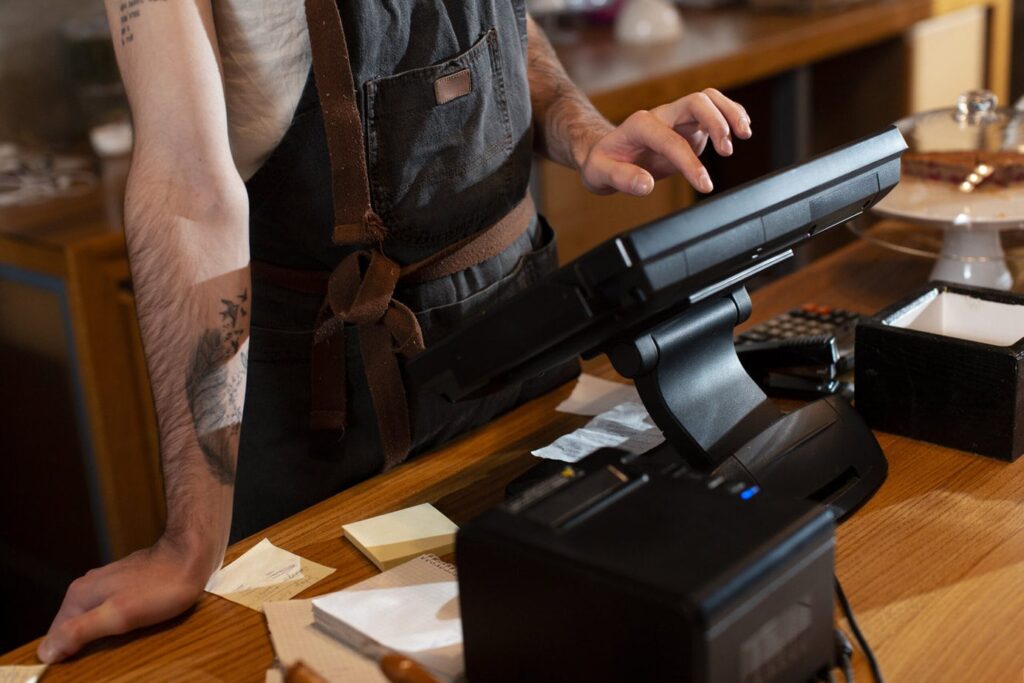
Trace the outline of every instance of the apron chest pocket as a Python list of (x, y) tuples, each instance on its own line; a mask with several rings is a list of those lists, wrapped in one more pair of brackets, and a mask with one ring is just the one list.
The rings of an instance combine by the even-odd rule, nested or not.
[(466, 52), (439, 64), (369, 81), (365, 84), (366, 124), (369, 176), (374, 204), (392, 238), (408, 244), (429, 245), (448, 243), (500, 218), (490, 215), (512, 189), (512, 151), (514, 145), (497, 34), (492, 28)]

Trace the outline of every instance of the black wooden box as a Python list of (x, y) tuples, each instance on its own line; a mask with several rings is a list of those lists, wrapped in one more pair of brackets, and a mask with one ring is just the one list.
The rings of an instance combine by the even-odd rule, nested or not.
[(1024, 296), (1012, 293), (934, 281), (911, 296), (870, 317), (861, 319), (856, 331), (855, 406), (873, 428), (1008, 461), (1016, 460), (1024, 450), (1024, 365)]

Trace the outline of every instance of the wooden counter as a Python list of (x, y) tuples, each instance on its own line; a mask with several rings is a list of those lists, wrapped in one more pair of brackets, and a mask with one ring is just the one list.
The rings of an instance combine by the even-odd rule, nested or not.
[[(1024, 459), (1011, 465), (891, 435), (877, 435), (890, 463), (889, 478), (876, 496), (838, 531), (837, 571), (889, 681), (1016, 681), (1024, 672), (1024, 609)], [(580, 425), (585, 419), (553, 412), (570, 390), (568, 386), (525, 405), (447, 447), (342, 493), (228, 549), (230, 561), (265, 536), (278, 545), (339, 570), (303, 597), (333, 591), (374, 574), (375, 568), (340, 535), (341, 524), (418, 503), (431, 502), (460, 523), (500, 501), (503, 486), (533, 463), (529, 451)], [(107, 640), (71, 662), (50, 668), (46, 683), (62, 681), (260, 680), (274, 659), (262, 615), (208, 594), (195, 609), (174, 621), (133, 636)], [(808, 300), (867, 312), (876, 310), (922, 284), (932, 264), (858, 242), (753, 294), (755, 323)], [(1, 657), (0, 663), (33, 663), (35, 642)], [(869, 680), (863, 657), (855, 656), (858, 680)], [(611, 377), (605, 361), (591, 363), (587, 370)]]

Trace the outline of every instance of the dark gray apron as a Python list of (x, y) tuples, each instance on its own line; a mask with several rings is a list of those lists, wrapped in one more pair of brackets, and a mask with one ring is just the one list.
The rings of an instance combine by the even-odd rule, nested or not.
[[(399, 265), (415, 263), (500, 221), (522, 200), (528, 189), (532, 147), (531, 114), (526, 69), (526, 27), (523, 0), (460, 2), (397, 0), (393, 2), (339, 2), (363, 131), (371, 200), (387, 233), (378, 248)], [(377, 419), (362, 363), (358, 334), (346, 335), (344, 388), (348, 399), (345, 431), (310, 429), (310, 381), (313, 328), (324, 303), (323, 294), (304, 293), (259, 276), (254, 268), (248, 381), (238, 465), (231, 540), (240, 539), (381, 471), (384, 465)], [(328, 274), (357, 247), (333, 241), (332, 174), (321, 103), (311, 74), (288, 132), (269, 159), (249, 182), (252, 260), (286, 268)], [(522, 291), (558, 265), (552, 232), (539, 215), (507, 249), (472, 267), (431, 281), (396, 288), (394, 297), (414, 312), (427, 347), (443, 337), (471, 312)], [(452, 404), (422, 392), (408, 395), (412, 455), (430, 449), (571, 378), (578, 371), (575, 364), (473, 401)], [(448, 102), (438, 94), (437, 80), (468, 70), (471, 89)]]

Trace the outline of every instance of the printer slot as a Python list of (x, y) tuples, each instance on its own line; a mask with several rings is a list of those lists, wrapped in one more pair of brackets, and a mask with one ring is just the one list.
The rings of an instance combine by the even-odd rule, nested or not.
[(563, 487), (557, 492), (542, 499), (525, 511), (523, 516), (552, 528), (562, 528), (599, 510), (622, 494), (643, 482), (647, 478), (632, 479), (616, 466), (608, 465)]
[(814, 501), (827, 506), (832, 501), (837, 499), (860, 481), (857, 471), (854, 467), (848, 467), (839, 475), (818, 489), (807, 496), (808, 500)]

